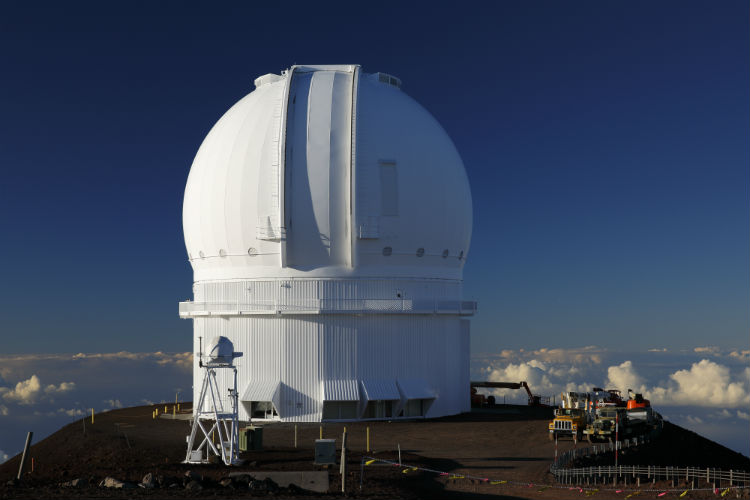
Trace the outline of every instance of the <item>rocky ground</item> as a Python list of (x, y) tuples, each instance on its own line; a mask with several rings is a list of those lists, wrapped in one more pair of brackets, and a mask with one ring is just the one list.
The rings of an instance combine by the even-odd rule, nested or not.
[[(31, 447), (27, 470), (20, 484), (14, 480), (21, 459), (17, 456), (0, 466), (0, 498), (26, 498), (217, 497), (330, 498), (351, 497), (372, 499), (409, 498), (579, 498), (592, 493), (559, 487), (548, 472), (555, 446), (546, 436), (550, 410), (511, 406), (502, 406), (456, 417), (429, 421), (324, 424), (322, 434), (339, 442), (346, 426), (349, 451), (345, 494), (341, 494), (341, 479), (338, 466), (329, 468), (313, 465), (313, 446), (321, 431), (318, 424), (298, 424), (296, 449), (294, 424), (273, 424), (263, 427), (264, 450), (244, 453), (245, 465), (230, 468), (216, 464), (200, 466), (182, 464), (189, 425), (187, 420), (151, 417), (155, 407), (143, 406), (97, 414), (93, 426), (89, 419), (76, 421)], [(622, 455), (619, 462), (645, 465), (685, 465), (750, 470), (750, 459), (679, 427), (668, 424), (660, 441)], [(261, 479), (264, 471), (316, 471), (327, 471), (330, 485), (328, 493), (314, 493), (292, 485), (283, 488), (269, 479)], [(657, 497), (659, 491), (642, 491), (638, 498), (678, 498), (679, 492)], [(400, 448), (402, 468), (377, 461), (363, 467), (363, 462), (375, 459), (398, 462)], [(714, 498), (713, 492), (689, 492), (687, 498)], [(601, 498), (624, 497), (629, 493), (601, 492), (593, 492)], [(572, 440), (558, 442), (560, 453), (575, 446)], [(367, 428), (369, 427), (371, 451), (367, 452)], [(668, 488), (658, 484), (654, 488)]]

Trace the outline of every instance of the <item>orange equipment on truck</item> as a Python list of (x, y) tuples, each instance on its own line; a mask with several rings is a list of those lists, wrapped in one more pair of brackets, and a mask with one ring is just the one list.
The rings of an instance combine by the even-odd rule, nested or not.
[(629, 398), (627, 402), (627, 406), (626, 406), (628, 410), (639, 408), (645, 408), (650, 407), (650, 400), (643, 398), (642, 394), (638, 393), (632, 393), (632, 391), (629, 391)]

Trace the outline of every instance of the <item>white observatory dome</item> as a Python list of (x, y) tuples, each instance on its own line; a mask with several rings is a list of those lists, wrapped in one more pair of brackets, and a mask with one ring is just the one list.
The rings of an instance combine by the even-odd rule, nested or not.
[(463, 164), (450, 138), (429, 112), (400, 90), (400, 80), (381, 73), (355, 75), (356, 66), (297, 66), (278, 75), (269, 74), (256, 79), (256, 89), (233, 106), (213, 127), (198, 151), (189, 174), (184, 200), (183, 221), (186, 246), (196, 281), (266, 277), (405, 276), (458, 279), (469, 248), (472, 224), (471, 194)]
[[(476, 302), (462, 300), (462, 270), (469, 248), (472, 225), (471, 195), (464, 165), (447, 133), (425, 109), (400, 90), (401, 81), (383, 73), (365, 74), (358, 65), (331, 66), (294, 66), (278, 75), (268, 74), (255, 80), (256, 89), (228, 110), (203, 141), (191, 168), (184, 197), (183, 222), (186, 246), (194, 273), (193, 300), (179, 303), (179, 316), (194, 320), (194, 352), (200, 352), (205, 339), (226, 338), (243, 357), (235, 359), (240, 418), (305, 422), (432, 417), (455, 414), (469, 409), (470, 318), (476, 311)], [(205, 374), (195, 356), (194, 401), (199, 401)], [(216, 374), (222, 394), (235, 383), (229, 373)], [(227, 357), (220, 342), (215, 355)]]

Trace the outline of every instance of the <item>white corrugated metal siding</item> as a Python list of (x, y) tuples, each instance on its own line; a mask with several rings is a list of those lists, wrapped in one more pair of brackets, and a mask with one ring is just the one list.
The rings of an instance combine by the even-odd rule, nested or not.
[(425, 380), (421, 379), (399, 379), (397, 383), (403, 395), (404, 399), (428, 399), (435, 398), (435, 392)]
[(360, 397), (357, 380), (323, 380), (323, 392), (322, 397), (323, 401), (359, 401)]
[(240, 399), (243, 401), (273, 401), (275, 397), (280, 384), (277, 380), (259, 379), (261, 380), (256, 379), (249, 382)]
[(400, 395), (395, 380), (373, 380), (370, 379), (361, 381), (365, 398), (369, 401), (380, 400), (400, 400)]
[[(204, 348), (213, 337), (220, 335), (228, 337), (243, 356), (234, 360), (238, 371), (238, 391), (243, 396), (250, 388), (251, 381), (270, 380), (280, 384), (276, 394), (279, 416), (286, 421), (319, 421), (322, 417), (322, 402), (331, 386), (326, 386), (327, 381), (391, 381), (391, 399), (401, 399), (395, 381), (424, 380), (435, 399), (426, 416), (439, 416), (459, 413), (469, 408), (468, 341), (468, 322), (456, 315), (442, 314), (363, 314), (273, 315), (267, 314), (225, 318), (208, 316), (195, 318), (195, 352), (198, 352), (198, 337), (202, 337)], [(287, 300), (304, 300), (319, 293), (336, 298), (362, 296), (362, 290), (368, 290), (374, 298), (396, 290), (416, 289), (424, 284), (416, 280), (399, 283), (393, 280), (373, 280), (377, 283), (339, 282), (328, 280), (296, 280), (287, 288), (279, 281), (197, 284), (196, 297), (201, 293), (206, 301), (245, 300), (256, 292), (265, 295), (274, 289)], [(434, 282), (434, 295), (453, 295), (458, 288)], [(217, 375), (221, 387), (231, 387), (232, 370), (218, 370)], [(202, 371), (196, 369), (194, 380), (195, 398), (202, 382)], [(240, 404), (240, 419), (248, 419), (245, 408)], [(230, 401), (226, 397), (224, 403), (227, 408)]]

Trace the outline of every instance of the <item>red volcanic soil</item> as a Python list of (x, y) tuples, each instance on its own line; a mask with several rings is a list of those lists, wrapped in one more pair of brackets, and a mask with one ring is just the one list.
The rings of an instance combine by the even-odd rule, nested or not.
[[(454, 417), (428, 421), (366, 422), (323, 425), (323, 436), (340, 440), (345, 425), (349, 450), (346, 494), (340, 493), (341, 483), (338, 466), (327, 469), (313, 464), (313, 446), (320, 433), (319, 424), (297, 424), (298, 448), (294, 448), (295, 424), (277, 423), (264, 426), (264, 450), (244, 453), (245, 465), (229, 468), (219, 465), (182, 465), (186, 449), (185, 437), (190, 431), (188, 420), (152, 419), (153, 406), (134, 407), (97, 414), (94, 424), (78, 420), (32, 446), (29, 456), (34, 458), (33, 473), (28, 460), (27, 472), (20, 484), (12, 484), (20, 462), (19, 455), (0, 466), (0, 498), (214, 497), (231, 498), (262, 496), (277, 498), (335, 498), (348, 497), (372, 499), (411, 498), (522, 498), (537, 499), (582, 498), (585, 494), (558, 486), (549, 472), (555, 445), (546, 437), (550, 410), (508, 405)], [(661, 439), (638, 451), (627, 450), (620, 462), (646, 465), (683, 465), (750, 470), (750, 459), (677, 426), (667, 425)], [(330, 492), (324, 494), (289, 488), (252, 489), (245, 483), (226, 481), (229, 472), (245, 472), (251, 476), (262, 471), (313, 471), (329, 470)], [(363, 456), (396, 461), (400, 447), (402, 463), (439, 472), (415, 471), (380, 463), (362, 467)], [(112, 489), (97, 486), (107, 476), (131, 483), (132, 489)], [(152, 473), (158, 486), (152, 490), (136, 486), (147, 473)], [(678, 498), (678, 492), (657, 497), (658, 492), (642, 491), (638, 498)], [(712, 498), (714, 493), (690, 491), (688, 498)], [(61, 485), (75, 479), (84, 479), (87, 485), (76, 488)], [(192, 471), (197, 477), (191, 488), (185, 488), (187, 471)], [(599, 498), (624, 497), (626, 493), (602, 492), (596, 493)], [(558, 442), (560, 453), (573, 447), (572, 441)], [(369, 426), (371, 451), (366, 452), (366, 433)], [(473, 477), (507, 482), (493, 484)], [(747, 491), (739, 494), (748, 499)]]

